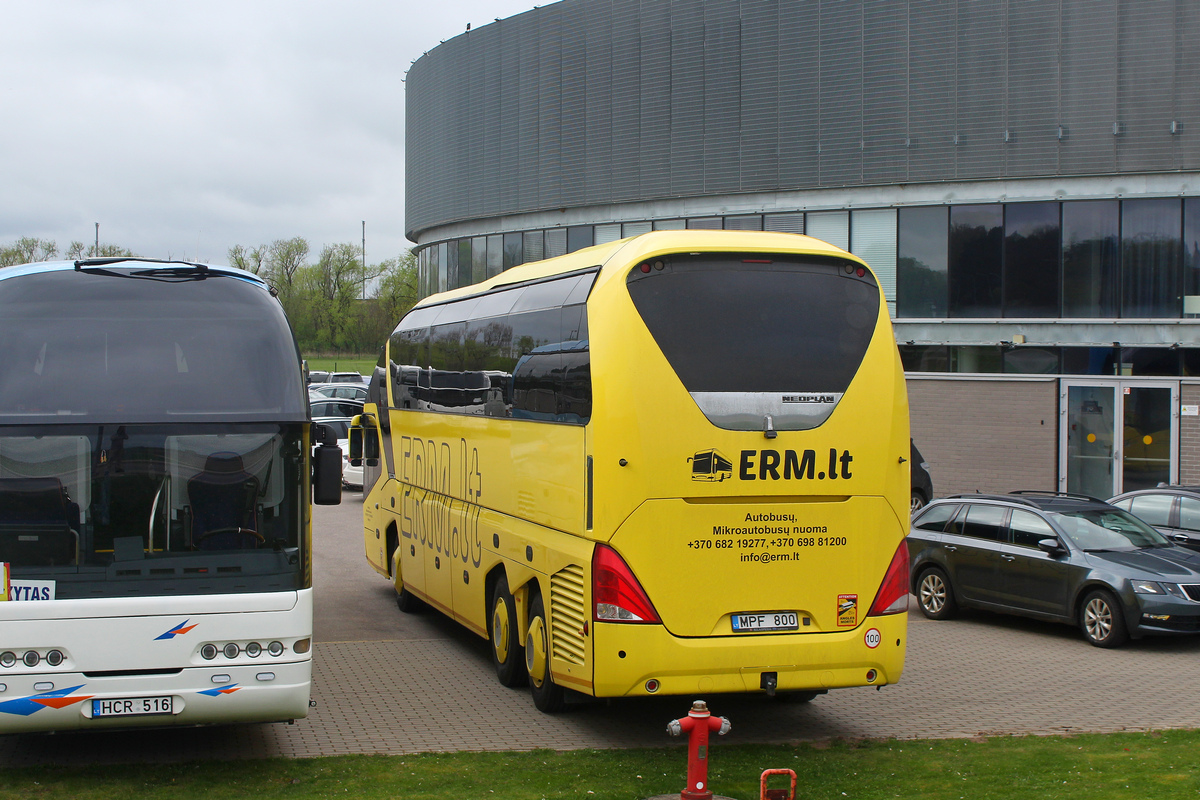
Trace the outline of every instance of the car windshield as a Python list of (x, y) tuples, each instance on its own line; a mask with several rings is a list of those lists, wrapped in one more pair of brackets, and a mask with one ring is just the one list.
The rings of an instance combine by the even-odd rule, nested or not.
[(1112, 550), (1127, 550), (1169, 546), (1169, 542), (1156, 530), (1128, 512), (1115, 508), (1102, 509), (1086, 509), (1063, 513), (1053, 513), (1051, 516), (1072, 542), (1086, 552), (1094, 552)]

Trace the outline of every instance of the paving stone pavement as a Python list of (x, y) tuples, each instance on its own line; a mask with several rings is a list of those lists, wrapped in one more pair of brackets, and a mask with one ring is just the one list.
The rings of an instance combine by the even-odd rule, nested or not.
[[(318, 511), (313, 707), (309, 717), (294, 724), (228, 726), (194, 729), (0, 737), (0, 764), (147, 762), (473, 750), (510, 750), (680, 746), (665, 730), (666, 722), (687, 712), (692, 697), (583, 702), (555, 716), (536, 712), (526, 690), (507, 689), (495, 682), (486, 643), (433, 612), (405, 616), (395, 608), (391, 587), (364, 564), (357, 509), (351, 504)], [(706, 697), (714, 713), (728, 717), (734, 726), (722, 743), (781, 742), (865, 738), (912, 739), (1124, 731), (1200, 727), (1200, 694), (1190, 690), (1200, 682), (1200, 637), (1145, 639), (1113, 651), (1090, 647), (1072, 627), (971, 612), (951, 621), (932, 622), (912, 611), (904, 678), (895, 686), (837, 690), (806, 704), (787, 704), (761, 696)]]

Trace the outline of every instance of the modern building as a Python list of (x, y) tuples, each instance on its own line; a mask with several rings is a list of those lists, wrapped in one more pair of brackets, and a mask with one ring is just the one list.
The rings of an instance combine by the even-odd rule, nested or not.
[(720, 227), (808, 233), (856, 253), (872, 264), (885, 290), (907, 372), (914, 438), (929, 461), (937, 493), (1035, 488), (1077, 491), (1102, 497), (1162, 480), (1200, 483), (1200, 46), (1200, 4), (1184, 0), (565, 0), (461, 34), (416, 60), (407, 76), (407, 234), (417, 245), (423, 294), (473, 283), (516, 264), (655, 229)]

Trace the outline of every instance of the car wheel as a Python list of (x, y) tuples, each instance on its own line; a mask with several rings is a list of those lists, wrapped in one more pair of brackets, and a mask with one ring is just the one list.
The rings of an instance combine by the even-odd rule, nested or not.
[(529, 627), (525, 644), (525, 658), (534, 704), (543, 713), (553, 713), (562, 710), (565, 705), (565, 690), (554, 683), (550, 670), (548, 640), (548, 628), (541, 596), (537, 594), (531, 603), (529, 613)]
[(1080, 627), (1085, 637), (1094, 646), (1107, 648), (1119, 647), (1129, 639), (1122, 608), (1110, 591), (1102, 590), (1093, 590), (1085, 598), (1080, 611)]
[(957, 612), (958, 607), (949, 580), (946, 575), (940, 568), (931, 567), (924, 570), (920, 575), (917, 586), (918, 603), (923, 614), (929, 619), (942, 620), (953, 617)]
[(526, 682), (527, 676), (524, 666), (524, 654), (520, 642), (521, 637), (517, 625), (515, 601), (509, 590), (506, 575), (500, 575), (493, 589), (491, 605), (490, 628), (490, 637), (492, 645), (492, 657), (499, 682), (504, 686), (511, 687), (523, 686)]
[(911, 492), (910, 507), (910, 514), (914, 514), (926, 505), (928, 501), (920, 490), (914, 490)]

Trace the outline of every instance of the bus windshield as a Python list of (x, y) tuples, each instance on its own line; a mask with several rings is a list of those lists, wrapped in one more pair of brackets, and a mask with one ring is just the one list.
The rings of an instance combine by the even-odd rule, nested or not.
[(293, 591), (305, 587), (304, 552), (303, 425), (242, 424), (201, 426), (109, 425), (56, 427), (52, 433), (20, 427), (0, 428), (0, 531), (0, 561), (8, 562), (14, 586), (25, 581), (52, 596), (39, 599)]

